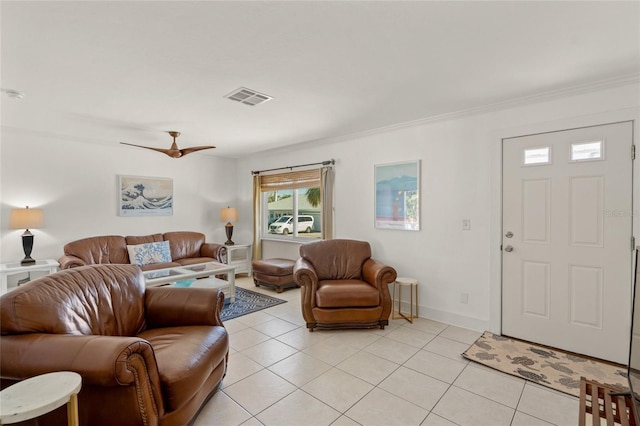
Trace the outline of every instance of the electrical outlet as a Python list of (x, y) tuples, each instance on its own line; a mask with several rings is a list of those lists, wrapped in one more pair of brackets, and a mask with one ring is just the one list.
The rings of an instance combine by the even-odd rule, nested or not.
[(470, 219), (463, 219), (462, 222), (462, 229), (465, 230), (470, 230), (471, 226), (470, 221)]
[(468, 293), (461, 293), (460, 296), (460, 303), (464, 304), (468, 304)]

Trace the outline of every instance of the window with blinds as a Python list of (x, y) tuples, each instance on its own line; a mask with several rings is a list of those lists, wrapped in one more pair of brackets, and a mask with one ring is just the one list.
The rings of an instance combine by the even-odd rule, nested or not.
[(321, 169), (313, 169), (260, 176), (260, 187), (262, 198), (263, 235), (267, 237), (290, 238), (301, 238), (320, 239), (322, 234), (322, 205), (321, 182)]

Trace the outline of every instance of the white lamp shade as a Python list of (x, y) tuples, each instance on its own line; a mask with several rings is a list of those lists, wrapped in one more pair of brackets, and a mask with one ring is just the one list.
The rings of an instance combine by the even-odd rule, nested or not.
[(12, 229), (33, 229), (42, 228), (44, 225), (44, 217), (42, 209), (32, 209), (27, 207), (23, 209), (12, 209), (10, 213), (9, 228)]
[(223, 222), (234, 222), (238, 221), (238, 216), (237, 209), (235, 208), (228, 207), (226, 208), (222, 208), (221, 211), (220, 220)]

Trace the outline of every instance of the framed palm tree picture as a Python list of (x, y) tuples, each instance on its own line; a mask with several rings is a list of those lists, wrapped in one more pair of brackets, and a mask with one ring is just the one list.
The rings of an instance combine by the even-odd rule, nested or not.
[(420, 160), (406, 162), (375, 165), (375, 227), (381, 229), (411, 230), (416, 231), (420, 230)]
[(119, 216), (169, 216), (173, 215), (173, 180), (169, 178), (130, 176), (120, 175), (118, 180), (119, 190)]

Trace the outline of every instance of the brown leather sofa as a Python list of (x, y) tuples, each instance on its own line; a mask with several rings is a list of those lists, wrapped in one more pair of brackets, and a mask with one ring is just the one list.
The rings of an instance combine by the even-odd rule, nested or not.
[[(229, 338), (220, 316), (224, 301), (223, 293), (213, 289), (168, 287), (145, 288), (141, 269), (133, 265), (97, 265), (71, 269), (37, 279), (0, 297), (0, 372), (3, 387), (32, 376), (57, 371), (75, 371), (82, 376), (82, 388), (78, 397), (80, 426), (134, 426), (145, 425), (181, 426), (190, 424), (202, 406), (215, 391), (226, 372), (229, 346)], [(38, 425), (67, 425), (64, 406), (38, 419)]]
[(396, 270), (371, 258), (371, 250), (368, 242), (351, 240), (337, 239), (320, 241), (300, 245), (300, 256), (294, 267), (294, 280), (301, 288), (301, 299), (302, 313), (308, 327), (312, 332), (315, 327), (328, 328), (368, 328), (379, 327), (383, 329), (387, 325), (392, 306), (388, 287), (396, 278)]
[(101, 236), (91, 237), (71, 242), (64, 246), (64, 255), (59, 259), (60, 269), (65, 269), (94, 264), (131, 264), (127, 248), (127, 245), (135, 245), (165, 241), (169, 241), (171, 256), (171, 262), (156, 263), (140, 266), (144, 270), (159, 269), (212, 261), (222, 262), (227, 249), (224, 245), (213, 243), (205, 243), (205, 235), (199, 232), (172, 232), (154, 234), (145, 236)]

